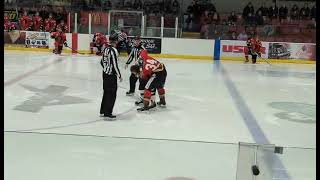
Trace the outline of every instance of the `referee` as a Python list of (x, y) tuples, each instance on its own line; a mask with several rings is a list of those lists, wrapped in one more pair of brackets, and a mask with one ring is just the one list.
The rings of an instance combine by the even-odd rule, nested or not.
[(100, 109), (100, 115), (104, 117), (115, 118), (116, 118), (116, 116), (112, 114), (114, 105), (116, 99), (117, 91), (117, 76), (122, 83), (122, 79), (121, 74), (118, 67), (118, 58), (119, 54), (115, 46), (117, 42), (117, 41), (116, 37), (110, 35), (109, 40), (109, 45), (108, 47), (104, 49), (103, 56), (100, 63), (103, 69), (103, 96)]
[[(134, 63), (140, 67), (142, 67), (142, 59), (140, 58), (140, 54), (142, 50), (145, 50), (145, 48), (142, 44), (141, 40), (139, 36), (136, 36), (134, 39), (133, 44), (134, 44), (128, 59), (125, 66), (125, 69), (127, 69), (130, 63), (134, 60)], [(138, 79), (135, 74), (131, 73), (131, 75), (129, 79), (130, 85), (130, 90), (127, 92), (126, 93), (127, 96), (131, 96), (134, 95), (135, 90), (136, 86), (136, 83)], [(144, 86), (143, 89), (144, 91)]]

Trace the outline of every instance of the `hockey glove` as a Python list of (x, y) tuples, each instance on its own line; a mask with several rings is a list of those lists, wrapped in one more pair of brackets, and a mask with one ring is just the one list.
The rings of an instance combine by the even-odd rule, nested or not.
[(67, 42), (64, 42), (64, 46), (67, 47), (68, 47)]

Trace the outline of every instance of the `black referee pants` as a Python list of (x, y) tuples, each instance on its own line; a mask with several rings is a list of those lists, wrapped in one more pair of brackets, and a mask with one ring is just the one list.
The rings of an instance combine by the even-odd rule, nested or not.
[(130, 88), (129, 92), (135, 92), (136, 84), (136, 83), (138, 79), (139, 78), (135, 76), (137, 75), (134, 75), (132, 72), (131, 75), (129, 79)]
[(115, 102), (117, 94), (117, 76), (115, 75), (108, 75), (103, 72), (103, 95), (100, 110), (100, 114), (108, 115), (112, 115), (113, 109)]

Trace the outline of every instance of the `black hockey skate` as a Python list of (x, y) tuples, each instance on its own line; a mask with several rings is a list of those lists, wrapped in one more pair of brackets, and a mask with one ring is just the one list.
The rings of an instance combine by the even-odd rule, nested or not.
[(130, 91), (126, 92), (126, 95), (129, 96), (133, 96), (134, 94), (134, 92)]
[(166, 103), (164, 101), (164, 103), (160, 101), (156, 103), (158, 104), (157, 105), (161, 107), (166, 107)]
[(142, 107), (137, 109), (137, 111), (143, 112), (141, 111), (147, 111), (156, 107), (156, 103), (154, 102), (149, 106), (148, 107), (144, 106)]
[(161, 107), (165, 107), (166, 105), (165, 97), (160, 97), (160, 101), (156, 103), (158, 104), (157, 105)]
[(143, 100), (142, 99), (138, 101), (135, 101), (135, 105), (138, 105), (143, 104)]

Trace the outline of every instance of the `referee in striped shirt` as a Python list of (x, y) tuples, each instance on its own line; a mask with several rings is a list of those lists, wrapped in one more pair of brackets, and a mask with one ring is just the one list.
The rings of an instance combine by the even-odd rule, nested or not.
[(117, 41), (116, 37), (110, 35), (109, 39), (109, 43), (110, 43), (108, 47), (104, 49), (103, 56), (100, 63), (103, 69), (103, 96), (100, 109), (100, 115), (104, 117), (112, 118), (116, 118), (116, 116), (112, 114), (117, 94), (117, 76), (119, 79), (121, 83), (122, 81), (122, 77), (120, 71), (118, 67), (118, 58), (119, 54), (115, 46), (117, 42)]
[[(139, 36), (136, 36), (134, 39), (133, 43), (134, 45), (132, 49), (131, 48), (131, 52), (125, 66), (125, 69), (127, 69), (130, 63), (134, 60), (134, 64), (139, 65), (139, 67), (142, 67), (142, 60), (140, 57), (140, 55), (141, 51), (145, 49), (145, 48), (142, 44), (141, 40)], [(135, 90), (136, 86), (136, 83), (138, 79), (135, 74), (131, 73), (131, 75), (129, 79), (130, 84), (130, 88), (128, 92), (126, 92), (126, 95), (129, 96), (134, 95)], [(143, 89), (144, 91), (144, 86)], [(140, 83), (141, 85), (141, 82)]]

